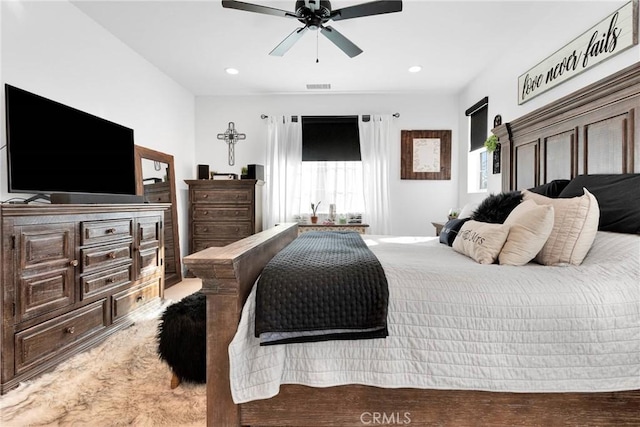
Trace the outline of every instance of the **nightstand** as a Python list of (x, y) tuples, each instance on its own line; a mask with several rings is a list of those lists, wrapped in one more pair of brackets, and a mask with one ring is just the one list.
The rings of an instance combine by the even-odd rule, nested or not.
[(431, 222), (434, 227), (435, 227), (436, 235), (437, 236), (439, 236), (442, 229), (445, 224), (446, 223), (438, 222)]

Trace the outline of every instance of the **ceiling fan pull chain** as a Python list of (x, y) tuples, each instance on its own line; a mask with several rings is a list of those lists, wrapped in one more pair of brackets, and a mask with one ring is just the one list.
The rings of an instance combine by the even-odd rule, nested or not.
[(318, 44), (319, 46), (318, 37), (318, 31), (316, 31), (316, 63), (319, 63), (318, 52)]

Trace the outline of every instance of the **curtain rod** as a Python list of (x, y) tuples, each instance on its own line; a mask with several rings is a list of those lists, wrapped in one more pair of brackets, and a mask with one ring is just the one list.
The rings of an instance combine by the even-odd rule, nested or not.
[[(398, 112), (395, 113), (391, 115), (396, 118), (400, 117), (400, 113), (396, 113)], [(261, 117), (261, 119), (265, 119), (269, 117), (268, 115), (263, 114), (259, 117)]]

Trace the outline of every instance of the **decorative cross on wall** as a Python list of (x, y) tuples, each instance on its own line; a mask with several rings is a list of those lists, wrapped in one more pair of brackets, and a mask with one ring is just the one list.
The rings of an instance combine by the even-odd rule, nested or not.
[(217, 139), (223, 140), (227, 143), (228, 147), (228, 165), (235, 165), (235, 157), (234, 146), (238, 141), (246, 139), (246, 134), (241, 134), (236, 131), (234, 122), (229, 122), (227, 130), (223, 133), (217, 135)]

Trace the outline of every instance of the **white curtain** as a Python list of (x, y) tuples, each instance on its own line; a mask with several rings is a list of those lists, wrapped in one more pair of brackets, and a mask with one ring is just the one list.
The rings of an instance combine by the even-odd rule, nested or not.
[(303, 204), (301, 214), (310, 213), (310, 203), (322, 202), (318, 210), (318, 214), (328, 214), (330, 204), (335, 204), (338, 214), (357, 213), (362, 213), (364, 210), (362, 162), (358, 161), (303, 161), (302, 166), (301, 193), (303, 198), (309, 199), (304, 207), (305, 200), (300, 200)]
[(391, 230), (389, 222), (389, 170), (390, 146), (392, 142), (392, 115), (370, 115), (370, 121), (366, 122), (360, 118), (359, 123), (361, 150), (364, 180), (364, 202), (365, 206), (363, 218), (363, 222), (369, 224), (369, 234), (390, 234)]
[(270, 116), (268, 118), (268, 130), (267, 153), (265, 168), (265, 192), (264, 227), (268, 228), (282, 222), (292, 222), (294, 216), (300, 213), (301, 206), (300, 193), (300, 178), (302, 151), (302, 136), (301, 121), (293, 122), (290, 116)]

